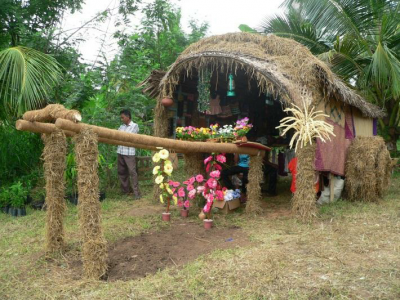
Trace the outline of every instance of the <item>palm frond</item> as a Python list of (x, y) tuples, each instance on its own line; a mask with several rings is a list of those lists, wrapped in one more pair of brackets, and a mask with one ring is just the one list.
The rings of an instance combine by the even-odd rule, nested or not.
[(61, 67), (53, 57), (33, 49), (22, 47), (12, 47), (4, 50), (0, 52), (0, 97), (2, 106), (9, 114), (20, 115), (27, 110), (35, 109), (41, 106), (47, 99), (50, 91), (57, 83), (61, 77)]

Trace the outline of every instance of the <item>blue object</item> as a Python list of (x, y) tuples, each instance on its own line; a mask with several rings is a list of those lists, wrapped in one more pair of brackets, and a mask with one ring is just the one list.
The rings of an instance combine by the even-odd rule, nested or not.
[(245, 168), (249, 168), (249, 155), (245, 154), (239, 154), (239, 159), (238, 166)]
[(233, 241), (233, 238), (230, 238), (226, 239), (226, 242), (230, 242)]

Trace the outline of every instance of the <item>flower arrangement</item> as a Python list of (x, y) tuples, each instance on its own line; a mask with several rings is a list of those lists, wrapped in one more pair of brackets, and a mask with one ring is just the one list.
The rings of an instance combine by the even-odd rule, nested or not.
[(203, 161), (206, 167), (206, 171), (209, 176), (208, 180), (204, 183), (204, 189), (202, 193), (203, 197), (206, 199), (206, 203), (203, 209), (204, 213), (208, 214), (208, 219), (210, 219), (210, 214), (211, 210), (214, 200), (224, 200), (224, 194), (222, 190), (222, 186), (218, 183), (221, 175), (222, 166), (220, 165), (226, 162), (226, 158), (224, 154), (213, 154), (207, 158)]
[(169, 178), (171, 177), (173, 170), (172, 162), (169, 159), (169, 151), (165, 149), (161, 149), (160, 151), (155, 153), (152, 158), (153, 162), (156, 164), (153, 169), (153, 174), (155, 177), (155, 183), (161, 188), (160, 201), (161, 203), (165, 203), (167, 200), (167, 206), (166, 211), (168, 214), (171, 202), (171, 198), (173, 199), (175, 204), (177, 204), (177, 199), (171, 195), (175, 194), (174, 193), (169, 184)]
[(234, 131), (234, 127), (231, 125), (224, 125), (223, 127), (218, 130), (218, 134), (221, 139), (223, 142), (227, 142), (235, 139)]
[(235, 137), (244, 137), (250, 131), (253, 126), (252, 124), (249, 124), (249, 118), (246, 117), (242, 119), (237, 121), (234, 129), (234, 133)]
[(185, 140), (200, 141), (204, 141), (210, 138), (210, 134), (211, 130), (208, 128), (202, 128), (204, 127), (198, 128), (190, 126), (189, 126), (187, 127), (177, 127), (176, 130), (176, 137), (179, 139)]
[(225, 189), (223, 190), (224, 194), (224, 199), (222, 200), (229, 201), (236, 199), (241, 197), (241, 191), (239, 189), (233, 190), (229, 190)]

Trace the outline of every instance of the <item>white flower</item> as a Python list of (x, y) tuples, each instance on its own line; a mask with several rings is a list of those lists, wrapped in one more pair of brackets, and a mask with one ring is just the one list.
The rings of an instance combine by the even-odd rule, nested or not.
[(167, 159), (166, 161), (165, 159), (164, 165), (169, 164), (173, 165), (172, 164), (172, 162), (171, 161)]
[(164, 160), (168, 159), (169, 155), (169, 151), (165, 149), (161, 149), (163, 150), (159, 151), (159, 157)]
[(164, 178), (162, 175), (160, 175), (156, 177), (155, 182), (157, 184), (161, 184), (163, 182)]
[(170, 176), (173, 170), (173, 166), (171, 164), (168, 164), (164, 165), (164, 172), (169, 176)]
[(153, 169), (153, 175), (157, 175), (160, 169), (160, 166), (155, 166)]
[(160, 161), (160, 157), (159, 153), (155, 153), (152, 159), (154, 161), (152, 162), (158, 163)]

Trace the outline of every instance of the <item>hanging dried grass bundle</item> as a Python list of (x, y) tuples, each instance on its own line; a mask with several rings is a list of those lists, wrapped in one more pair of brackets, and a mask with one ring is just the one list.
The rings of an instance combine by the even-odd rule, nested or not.
[(392, 168), (390, 154), (385, 144), (384, 140), (380, 137), (356, 137), (350, 146), (348, 151), (346, 163), (346, 193), (349, 200), (354, 201), (376, 202), (382, 199), (389, 185)]
[(282, 128), (284, 129), (281, 135), (285, 135), (291, 129), (296, 130), (289, 144), (290, 148), (292, 148), (295, 142), (295, 150), (297, 153), (298, 145), (302, 148), (308, 144), (312, 144), (314, 139), (318, 138), (324, 142), (327, 140), (331, 140), (330, 135), (336, 136), (333, 132), (334, 128), (333, 126), (324, 121), (324, 117), (330, 117), (320, 111), (315, 111), (315, 107), (310, 104), (312, 100), (311, 95), (304, 91), (302, 92), (303, 108), (302, 108), (292, 103), (292, 108), (286, 108), (284, 111), (293, 115), (293, 116), (283, 118), (280, 122), (280, 126), (276, 127), (277, 129)]
[(263, 169), (262, 171), (263, 163), (263, 158), (260, 154), (259, 156), (251, 156), (250, 159), (249, 174), (248, 178), (249, 182), (247, 186), (247, 196), (246, 213), (250, 213), (255, 214), (259, 213), (262, 211), (261, 207), (261, 203), (260, 203), (262, 195), (261, 190), (261, 183), (263, 176)]
[(99, 279), (105, 275), (107, 270), (107, 254), (106, 241), (104, 237), (101, 225), (101, 218), (99, 196), (98, 158), (97, 135), (89, 128), (84, 128), (75, 138), (75, 150), (78, 173), (78, 181), (79, 203), (78, 208), (79, 218), (83, 241), (83, 249), (82, 253), (84, 272), (86, 278), (95, 279)]
[(296, 155), (298, 160), (297, 164), (296, 191), (293, 196), (292, 201), (292, 210), (302, 221), (307, 222), (311, 220), (316, 214), (316, 197), (314, 184), (315, 178), (314, 162), (315, 158), (316, 144), (308, 144), (304, 147), (297, 150)]
[(184, 154), (185, 166), (185, 172), (187, 176), (187, 178), (189, 178), (198, 174), (206, 175), (204, 164), (203, 154), (201, 153), (186, 153), (188, 154)]
[(66, 166), (66, 159), (67, 147), (65, 135), (61, 129), (56, 129), (52, 134), (43, 134), (42, 136), (45, 146), (43, 151), (44, 167), (44, 171), (46, 182), (46, 198), (45, 200), (47, 209), (46, 212), (46, 252), (58, 252), (63, 250), (64, 244), (64, 236), (63, 219), (65, 215), (66, 208), (65, 199), (65, 184), (64, 173)]

